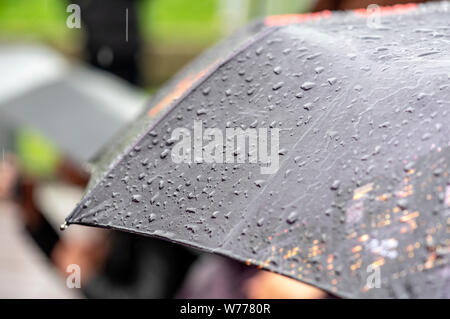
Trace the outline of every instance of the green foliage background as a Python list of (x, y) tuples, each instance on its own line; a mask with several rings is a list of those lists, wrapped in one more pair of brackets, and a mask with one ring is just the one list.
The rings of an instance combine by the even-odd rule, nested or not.
[[(151, 38), (156, 41), (176, 41), (205, 43), (213, 41), (219, 35), (219, 22), (217, 18), (217, 0), (203, 0), (199, 1), (185, 0), (140, 0), (139, 7), (140, 22), (144, 35), (147, 39)], [(70, 1), (58, 0), (0, 0), (0, 36), (13, 38), (19, 35), (62, 44), (70, 40), (74, 32), (66, 28), (65, 22), (68, 15), (66, 8)]]

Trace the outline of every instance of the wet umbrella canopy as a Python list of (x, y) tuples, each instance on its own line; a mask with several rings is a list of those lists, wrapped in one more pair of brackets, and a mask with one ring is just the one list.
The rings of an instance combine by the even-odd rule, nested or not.
[[(207, 53), (170, 83), (149, 107), (148, 112), (124, 137), (102, 160), (104, 171), (92, 182), (86, 196), (66, 222), (111, 228), (167, 239), (254, 264), (316, 286), (343, 297), (450, 297), (449, 239), (450, 185), (450, 108), (450, 23), (448, 2), (433, 5), (405, 6), (382, 9), (379, 24), (371, 25), (362, 12), (336, 13), (271, 17), (250, 26), (235, 37)], [(225, 141), (216, 141), (220, 153), (227, 153), (226, 128), (254, 129), (268, 134), (276, 129), (279, 135), (279, 168), (273, 172), (264, 172), (265, 161), (238, 160), (249, 153), (251, 142), (243, 149), (236, 146), (233, 155), (235, 162), (213, 163), (197, 158), (199, 152), (193, 148), (189, 163), (174, 161), (173, 151), (180, 143), (173, 140), (173, 132), (181, 127), (193, 133), (195, 145), (195, 127), (199, 122), (204, 132), (208, 128), (220, 128)], [(269, 150), (276, 151), (276, 134), (267, 138)]]

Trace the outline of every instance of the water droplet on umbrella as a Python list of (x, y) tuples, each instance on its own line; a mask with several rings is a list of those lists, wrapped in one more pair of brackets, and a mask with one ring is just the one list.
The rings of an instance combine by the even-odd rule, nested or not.
[(91, 203), (91, 200), (88, 200), (84, 202), (83, 207), (84, 208), (88, 208)]
[(295, 211), (294, 211), (290, 213), (287, 218), (287, 223), (291, 224), (295, 223), (298, 218), (298, 213)]
[(309, 82), (304, 82), (301, 86), (302, 89), (306, 91), (312, 89), (316, 84), (313, 82), (311, 82), (307, 81)]
[(220, 215), (220, 212), (218, 211), (216, 211), (212, 213), (211, 218), (215, 219), (216, 218)]
[(337, 81), (338, 80), (334, 77), (330, 78), (327, 80), (330, 85), (334, 85)]
[(202, 93), (204, 94), (202, 95), (208, 95), (210, 92), (211, 88), (210, 87), (206, 87), (208, 88), (203, 89)]
[(257, 180), (256, 179), (255, 184), (257, 187), (262, 187), (264, 185), (265, 181), (266, 180)]
[(186, 208), (186, 212), (188, 213), (192, 213), (192, 214), (196, 213), (196, 209), (194, 208)]
[(155, 203), (157, 198), (159, 197), (159, 193), (155, 194), (152, 198), (151, 196), (150, 203), (153, 204)]
[(261, 227), (263, 224), (265, 219), (264, 218), (260, 218), (257, 222), (257, 226)]
[(304, 105), (304, 109), (309, 111), (312, 110), (313, 106), (313, 103), (307, 103), (305, 104)]
[(281, 88), (284, 84), (284, 82), (280, 82), (276, 83), (275, 85), (273, 85), (272, 89), (275, 90), (277, 90)]
[(337, 190), (340, 186), (340, 182), (339, 180), (335, 180), (335, 182), (334, 180), (331, 186), (330, 185), (331, 190)]
[(250, 128), (255, 128), (257, 126), (258, 122), (258, 120), (256, 120), (250, 124)]
[(426, 140), (430, 138), (432, 136), (431, 133), (425, 133), (424, 135), (423, 133), (422, 140)]
[(142, 197), (141, 195), (137, 194), (132, 196), (132, 201), (135, 202), (140, 202)]
[(318, 74), (322, 73), (324, 71), (324, 67), (320, 66), (319, 66), (315, 68), (315, 72)]
[(406, 198), (402, 198), (396, 201), (398, 202), (396, 203), (399, 208), (404, 210), (408, 208), (408, 200)]

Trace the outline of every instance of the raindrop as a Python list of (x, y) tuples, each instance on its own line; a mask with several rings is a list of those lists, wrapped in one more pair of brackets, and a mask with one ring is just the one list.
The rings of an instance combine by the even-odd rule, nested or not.
[(135, 202), (140, 202), (140, 201), (142, 197), (141, 195), (137, 194), (138, 195), (133, 195), (132, 197), (132, 201)]
[(332, 191), (333, 190), (337, 190), (340, 186), (340, 182), (339, 180), (335, 180), (330, 187)]
[(409, 163), (405, 165), (404, 170), (406, 172), (410, 171), (414, 166), (415, 163), (413, 162), (409, 162)]
[(315, 72), (318, 74), (322, 73), (324, 71), (324, 67), (320, 66), (319, 66), (315, 68)]
[(196, 213), (196, 209), (194, 208), (186, 208), (186, 212), (188, 213), (192, 213), (192, 214)]
[(402, 198), (398, 200), (396, 204), (400, 209), (404, 210), (408, 208), (408, 202), (406, 198)]
[(212, 213), (211, 218), (215, 219), (216, 218), (219, 216), (220, 212), (218, 211), (216, 211)]
[(187, 230), (191, 231), (192, 233), (196, 233), (198, 229), (198, 226), (194, 225), (187, 225), (185, 226)]
[(275, 90), (277, 90), (281, 88), (284, 84), (284, 82), (280, 82), (276, 83), (275, 85), (273, 85), (272, 89)]
[(153, 204), (155, 203), (157, 198), (159, 197), (159, 193), (155, 194), (150, 200), (150, 203)]
[(202, 92), (204, 96), (205, 94), (205, 96), (209, 94), (211, 89), (212, 88), (209, 87), (205, 88)]
[(305, 58), (308, 60), (312, 60), (320, 56), (322, 54), (320, 53), (315, 53), (317, 54), (310, 55)]
[(173, 144), (178, 140), (174, 138), (171, 138), (166, 141), (166, 145), (169, 146)]
[(263, 224), (265, 219), (264, 218), (260, 218), (257, 222), (257, 226), (261, 227)]
[(265, 181), (266, 180), (257, 180), (256, 179), (255, 184), (257, 187), (262, 187), (264, 185)]
[(250, 124), (250, 128), (256, 128), (257, 124), (258, 124), (258, 120), (256, 120)]
[(306, 91), (312, 89), (316, 84), (313, 82), (306, 81), (308, 82), (304, 82), (301, 86), (302, 89)]
[(427, 51), (429, 52), (425, 52), (417, 55), (418, 57), (422, 57), (436, 54), (441, 53), (438, 51)]
[(88, 208), (91, 203), (91, 200), (88, 200), (84, 202), (83, 207), (84, 208)]
[(313, 103), (307, 103), (304, 105), (304, 109), (309, 111), (312, 110), (313, 106)]
[(298, 218), (298, 213), (295, 211), (294, 211), (290, 213), (287, 218), (287, 223), (291, 224), (295, 223)]
[(330, 78), (327, 80), (330, 85), (334, 85), (337, 81), (337, 78), (333, 77), (331, 78)]
[(434, 175), (436, 176), (440, 176), (443, 172), (444, 171), (440, 168), (436, 168), (433, 172)]

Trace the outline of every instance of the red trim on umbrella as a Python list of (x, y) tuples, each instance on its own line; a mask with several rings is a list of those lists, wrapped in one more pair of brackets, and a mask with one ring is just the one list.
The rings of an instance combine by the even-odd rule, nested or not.
[[(399, 14), (412, 11), (416, 9), (418, 4), (414, 3), (409, 3), (407, 4), (399, 4), (391, 6), (383, 6), (385, 7), (380, 6), (380, 15), (395, 14)], [(363, 17), (367, 17), (373, 14), (374, 13), (370, 11), (365, 8), (360, 8), (362, 9), (357, 9), (353, 10), (354, 13), (359, 16)]]
[[(324, 19), (332, 17), (332, 12), (328, 10), (324, 11), (316, 12), (312, 13), (296, 14), (289, 14), (269, 16), (265, 18), (265, 25), (270, 27), (271, 26), (280, 26), (292, 24), (305, 22), (306, 21)], [(393, 14), (399, 14), (411, 11), (417, 8), (417, 3), (410, 3), (408, 4), (399, 4), (391, 6), (380, 6), (380, 15)], [(374, 13), (365, 8), (358, 9), (352, 10), (357, 16), (363, 17), (367, 17)]]
[(217, 62), (215, 62), (210, 65), (196, 74), (194, 75), (191, 74), (182, 79), (175, 87), (172, 91), (153, 107), (148, 111), (148, 116), (152, 117), (156, 117), (159, 113), (165, 109), (175, 100), (179, 98), (190, 88), (208, 72)]
[(333, 14), (328, 9), (324, 11), (316, 12), (312, 13), (296, 14), (289, 14), (269, 16), (265, 18), (265, 26), (280, 26), (297, 23), (300, 23), (311, 20), (317, 20), (323, 18), (328, 18)]

